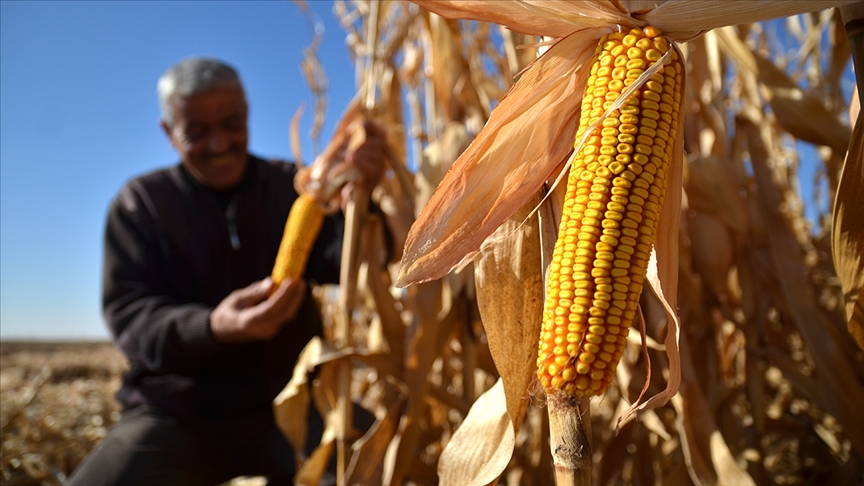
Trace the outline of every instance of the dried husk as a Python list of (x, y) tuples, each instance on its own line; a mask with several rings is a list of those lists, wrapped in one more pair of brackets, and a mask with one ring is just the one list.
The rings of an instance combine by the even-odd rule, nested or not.
[(456, 431), (441, 456), (438, 468), (439, 479), (442, 486), (451, 486), (466, 485), (479, 486), (494, 483), (509, 462), (515, 445), (515, 435), (513, 423), (507, 410), (505, 392), (503, 381), (499, 379), (495, 385), (477, 399), (462, 424)]
[[(856, 89), (850, 105), (850, 124), (854, 126), (852, 137), (843, 167), (833, 209), (832, 246), (835, 267), (842, 285), (849, 332), (860, 348), (864, 349), (864, 287), (864, 225), (864, 145), (864, 126), (861, 107), (860, 90)], [(859, 41), (863, 38), (864, 8), (857, 4), (855, 8), (843, 12), (845, 21), (857, 23), (857, 34), (853, 35), (850, 30), (850, 39), (857, 39), (852, 44), (852, 51), (858, 78), (858, 86), (862, 86), (862, 77), (861, 70), (864, 66), (864, 48)]]
[(848, 330), (859, 347), (864, 350), (864, 302), (861, 298), (864, 291), (864, 229), (864, 124), (860, 112), (852, 136), (852, 141), (844, 163), (833, 211), (832, 242), (834, 262), (842, 285), (845, 302), (845, 312), (848, 323)]

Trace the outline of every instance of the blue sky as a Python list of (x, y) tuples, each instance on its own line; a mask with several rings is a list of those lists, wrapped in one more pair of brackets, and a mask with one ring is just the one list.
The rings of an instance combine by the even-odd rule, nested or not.
[[(307, 135), (312, 119), (312, 98), (299, 68), (303, 50), (312, 39), (311, 26), (292, 1), (203, 2), (107, 1), (31, 2), (2, 0), (0, 4), (0, 338), (107, 338), (99, 312), (102, 233), (106, 206), (125, 180), (135, 175), (176, 162), (176, 157), (158, 126), (157, 79), (172, 63), (191, 55), (211, 55), (225, 60), (238, 68), (250, 102), (250, 150), (262, 156), (291, 158), (288, 131), (291, 117), (302, 103), (307, 107), (301, 123), (301, 135)], [(353, 69), (344, 42), (344, 32), (333, 17), (331, 1), (315, 1), (308, 3), (325, 25), (324, 42), (318, 54), (330, 80), (329, 108), (321, 142), (327, 140), (336, 121), (354, 93)], [(309, 137), (302, 137), (306, 161), (314, 155)]]

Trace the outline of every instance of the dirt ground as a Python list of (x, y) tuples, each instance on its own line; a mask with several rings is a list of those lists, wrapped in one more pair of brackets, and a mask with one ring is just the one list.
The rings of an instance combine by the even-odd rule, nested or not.
[(119, 418), (119, 406), (113, 397), (120, 384), (120, 377), (126, 366), (124, 358), (110, 342), (1, 342), (0, 347), (0, 440), (2, 444), (0, 463), (0, 483), (7, 485), (60, 485), (106, 433), (108, 427)]
[[(119, 418), (120, 408), (114, 397), (126, 366), (125, 357), (109, 342), (28, 342), (9, 341), (0, 343), (0, 448), (0, 486), (59, 486), (106, 434), (108, 428)], [(262, 483), (257, 478), (243, 478), (230, 482), (231, 486), (251, 486)]]

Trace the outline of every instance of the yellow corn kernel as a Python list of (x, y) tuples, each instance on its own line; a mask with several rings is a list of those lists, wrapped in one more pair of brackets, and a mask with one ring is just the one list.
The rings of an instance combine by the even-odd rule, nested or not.
[(286, 279), (296, 280), (302, 277), (305, 269), (307, 260), (324, 220), (324, 214), (313, 198), (306, 195), (300, 195), (292, 205), (285, 226), (283, 235), (271, 275), (274, 290)]
[(568, 180), (567, 194), (550, 269), (537, 364), (539, 381), (548, 393), (557, 392), (583, 397), (603, 394), (613, 379), (636, 310), (647, 268), (648, 255), (654, 241), (678, 124), (683, 65), (672, 45), (657, 28), (649, 28), (605, 36), (596, 49), (590, 78), (583, 97), (581, 118), (576, 141), (578, 145), (592, 123), (596, 122), (629, 85), (672, 49), (668, 64), (643, 85), (617, 110), (611, 112), (590, 134), (574, 158)]

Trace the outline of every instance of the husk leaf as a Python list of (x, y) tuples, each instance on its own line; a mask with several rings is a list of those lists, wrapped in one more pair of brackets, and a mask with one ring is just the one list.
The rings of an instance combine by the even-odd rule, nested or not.
[(543, 305), (543, 279), (541, 271), (540, 238), (537, 217), (532, 217), (523, 223), (526, 216), (533, 210), (539, 199), (534, 197), (510, 219), (499, 227), (497, 231), (484, 243), (485, 248), (475, 261), (475, 280), (480, 313), (489, 344), (489, 349), (503, 383), (508, 411), (512, 419), (514, 429), (518, 430), (528, 405), (526, 395), (536, 369), (537, 344), (540, 330)]
[(864, 290), (864, 125), (859, 111), (848, 153), (843, 168), (834, 205), (832, 232), (832, 244), (834, 263), (843, 289), (848, 329), (858, 346), (864, 349), (864, 302), (862, 302), (862, 290)]
[(588, 70), (584, 68), (592, 57), (596, 40), (608, 29), (586, 29), (574, 33), (553, 46), (526, 71), (492, 113), (488, 123), (450, 169), (408, 235), (397, 285), (404, 286), (439, 278), (473, 257), (482, 242), (531, 197), (572, 150), (572, 141), (578, 124), (579, 106)]
[(438, 472), (441, 486), (486, 485), (496, 480), (510, 460), (515, 444), (515, 434), (512, 422), (507, 410), (503, 379), (499, 378), (495, 385), (478, 398), (442, 453), (438, 465)]

